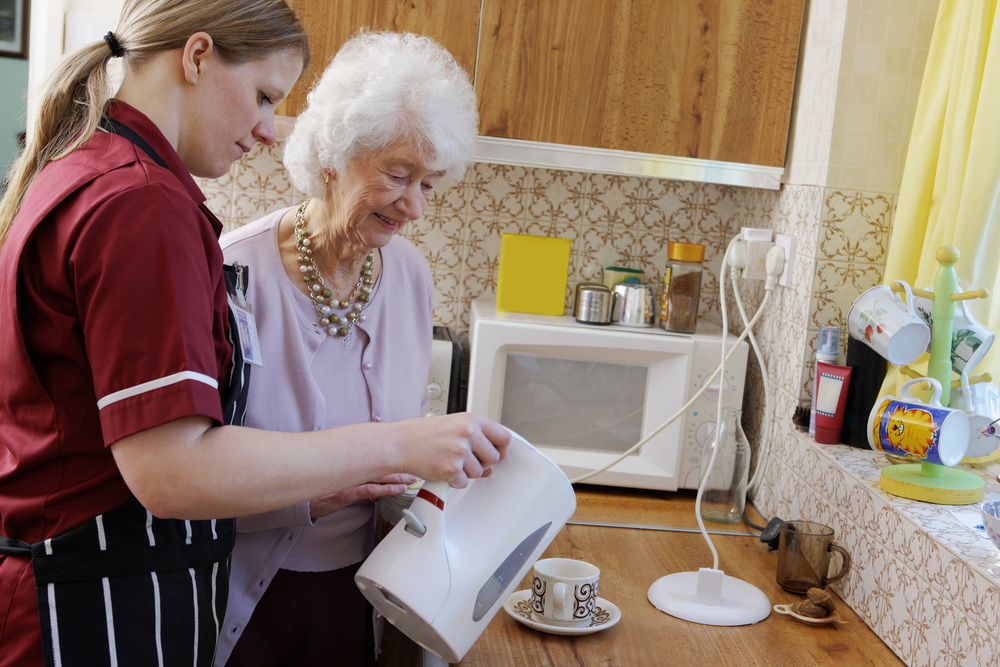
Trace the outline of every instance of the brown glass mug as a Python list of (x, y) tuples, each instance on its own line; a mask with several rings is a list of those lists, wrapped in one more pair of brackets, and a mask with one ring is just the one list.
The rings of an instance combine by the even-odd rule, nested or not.
[[(850, 554), (842, 547), (833, 543), (834, 531), (829, 526), (807, 521), (789, 521), (782, 524), (780, 531), (776, 580), (783, 589), (790, 592), (804, 595), (811, 588), (823, 588), (828, 584), (838, 581), (846, 575), (851, 563)], [(841, 554), (843, 562), (839, 572), (830, 578), (826, 576), (829, 571), (831, 551), (836, 551)]]

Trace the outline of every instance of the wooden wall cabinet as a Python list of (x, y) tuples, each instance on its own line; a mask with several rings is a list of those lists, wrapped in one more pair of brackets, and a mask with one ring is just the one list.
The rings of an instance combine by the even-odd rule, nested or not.
[(400, 32), (412, 32), (433, 37), (452, 53), (461, 65), (472, 75), (475, 68), (481, 0), (288, 0), (310, 37), (311, 63), (296, 86), (277, 110), (280, 115), (295, 116), (304, 108), (308, 90), (342, 45), (362, 28)]
[(804, 0), (403, 0), (290, 0), (310, 34), (314, 61), (279, 113), (293, 116), (302, 108), (309, 85), (340, 46), (360, 27), (424, 33), (438, 39), (472, 75), (479, 101), (480, 125), (479, 160), (535, 166), (656, 176), (778, 188), (789, 129)]

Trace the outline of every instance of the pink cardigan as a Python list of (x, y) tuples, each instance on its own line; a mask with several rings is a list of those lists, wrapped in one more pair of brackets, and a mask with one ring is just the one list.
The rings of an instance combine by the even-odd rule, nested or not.
[[(277, 248), (277, 227), (285, 208), (224, 236), (221, 240), (226, 263), (238, 262), (249, 267), (248, 301), (252, 306), (261, 346), (264, 367), (252, 367), (246, 426), (285, 432), (315, 430), (365, 421), (395, 421), (424, 415), (430, 401), (427, 392), (432, 332), (433, 283), (427, 262), (408, 241), (397, 236), (382, 251), (382, 268), (373, 297), (356, 326), (370, 339), (360, 354), (360, 368), (315, 368), (314, 359), (327, 336), (302, 304), (309, 302), (285, 274)], [(281, 510), (239, 518), (227, 610), (221, 629), (215, 665), (224, 665), (267, 586), (306, 530), (324, 531), (309, 538), (329, 537), (330, 561), (315, 569), (337, 569), (360, 561), (371, 551), (371, 532), (359, 543), (356, 529), (351, 540), (337, 539), (337, 526), (326, 521), (312, 522), (307, 502)], [(348, 372), (359, 373), (370, 398), (370, 411), (356, 406), (327, 411), (320, 383)], [(349, 506), (327, 519), (350, 518), (354, 526), (366, 521), (371, 527), (376, 504), (367, 501)], [(332, 337), (327, 344), (340, 343)]]

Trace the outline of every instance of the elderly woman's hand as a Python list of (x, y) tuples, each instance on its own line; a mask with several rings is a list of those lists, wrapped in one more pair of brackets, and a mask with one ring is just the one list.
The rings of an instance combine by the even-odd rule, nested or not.
[(497, 423), (472, 413), (456, 413), (443, 416), (418, 418), (393, 423), (401, 430), (395, 441), (400, 447), (400, 455), (404, 463), (403, 468), (429, 481), (447, 481), (452, 487), (463, 488), (468, 485), (470, 479), (488, 476), (492, 472), (491, 467), (505, 457), (512, 436), (509, 430)]
[(310, 515), (315, 520), (333, 513), (359, 500), (366, 499), (374, 501), (382, 497), (396, 495), (404, 493), (408, 485), (418, 480), (415, 476), (407, 474), (392, 474), (355, 487), (310, 501)]

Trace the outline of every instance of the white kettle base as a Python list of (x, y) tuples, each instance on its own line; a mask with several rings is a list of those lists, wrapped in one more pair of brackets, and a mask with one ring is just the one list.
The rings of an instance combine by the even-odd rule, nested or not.
[(771, 611), (771, 603), (764, 593), (751, 584), (736, 578), (726, 575), (722, 584), (722, 600), (719, 606), (700, 604), (695, 601), (699, 572), (682, 572), (665, 576), (654, 582), (646, 593), (650, 602), (663, 612), (684, 620), (705, 625), (722, 626), (734, 626), (755, 624), (767, 618)]

